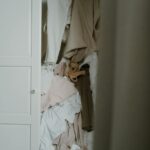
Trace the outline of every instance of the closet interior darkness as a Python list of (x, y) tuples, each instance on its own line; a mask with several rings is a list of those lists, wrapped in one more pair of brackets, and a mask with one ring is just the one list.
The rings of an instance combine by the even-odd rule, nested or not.
[(100, 20), (100, 0), (87, 0), (89, 1), (81, 0), (42, 0), (42, 11), (41, 34), (41, 111), (40, 134), (40, 146), (39, 150), (93, 150), (93, 136), (94, 130), (93, 126), (96, 94), (96, 84), (98, 55), (99, 47), (98, 47)]

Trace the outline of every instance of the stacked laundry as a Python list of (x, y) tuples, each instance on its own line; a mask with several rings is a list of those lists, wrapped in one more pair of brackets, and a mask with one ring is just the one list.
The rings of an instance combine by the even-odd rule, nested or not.
[[(64, 101), (54, 106), (49, 108), (47, 111), (43, 112), (41, 120), (41, 126), (40, 131), (41, 129), (40, 146), (40, 150), (53, 150), (57, 148), (55, 147), (58, 147), (59, 141), (58, 139), (60, 135), (64, 134), (66, 130), (70, 130), (66, 133), (71, 132), (72, 132), (71, 135), (64, 135), (66, 136), (65, 140), (68, 137), (72, 137), (72, 141), (66, 143), (66, 146), (70, 146), (74, 144), (75, 145), (79, 145), (81, 148), (82, 146), (82, 137), (76, 135), (81, 135), (83, 134), (77, 131), (79, 131), (78, 129), (82, 130), (81, 129), (81, 121), (77, 121), (80, 120), (75, 118), (80, 116), (81, 106), (80, 97), (77, 91), (75, 94), (68, 98)], [(66, 149), (62, 149), (62, 148), (59, 150), (68, 150)], [(69, 129), (69, 127), (71, 128), (73, 129)], [(76, 128), (76, 133), (75, 131)]]
[[(79, 93), (72, 82), (66, 77), (59, 76), (53, 74), (52, 70), (47, 67), (42, 66), (42, 70), (41, 74), (42, 80), (42, 90), (43, 88), (41, 95), (41, 111), (40, 138), (40, 150), (71, 150), (84, 149), (83, 135), (81, 118), (81, 101)], [(50, 80), (48, 76), (52, 78)]]
[(57, 76), (58, 75), (54, 76), (53, 77), (51, 81), (51, 85), (48, 90), (46, 94), (42, 96), (41, 103), (41, 110), (42, 112), (45, 111), (50, 107), (55, 106), (55, 105), (60, 103), (76, 93), (77, 93), (77, 92), (76, 88), (75, 88), (73, 83), (71, 82), (65, 77)]
[[(99, 0), (47, 0), (47, 36), (48, 34), (47, 43), (48, 42), (46, 56), (44, 51), (44, 63), (56, 64), (51, 72), (51, 81), (47, 83), (47, 88), (42, 92), (41, 103), (41, 129), (40, 150), (91, 150), (92, 144), (91, 136), (93, 133), (93, 117), (94, 107), (96, 95), (96, 85), (97, 63), (97, 53), (99, 49), (97, 41), (98, 41), (100, 15), (99, 14)], [(90, 146), (88, 145), (89, 139), (90, 139)], [(88, 138), (89, 134), (90, 138)]]

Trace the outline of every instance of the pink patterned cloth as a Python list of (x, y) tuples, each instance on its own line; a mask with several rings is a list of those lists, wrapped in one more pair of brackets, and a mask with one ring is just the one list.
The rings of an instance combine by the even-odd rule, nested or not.
[(41, 112), (45, 111), (51, 106), (53, 106), (63, 101), (74, 94), (77, 93), (77, 90), (74, 85), (68, 78), (59, 76), (54, 76), (51, 82), (51, 84), (49, 88), (49, 89), (46, 94), (42, 96), (41, 101)]

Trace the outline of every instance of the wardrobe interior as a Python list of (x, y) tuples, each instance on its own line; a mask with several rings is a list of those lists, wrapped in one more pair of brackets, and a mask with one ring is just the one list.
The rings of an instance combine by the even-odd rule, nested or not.
[(93, 150), (94, 119), (94, 115), (96, 94), (97, 72), (97, 68), (99, 56), (99, 47), (98, 45), (100, 29), (100, 0), (42, 0), (42, 22), (41, 57), (41, 110), (40, 133), (40, 146), (39, 150)]

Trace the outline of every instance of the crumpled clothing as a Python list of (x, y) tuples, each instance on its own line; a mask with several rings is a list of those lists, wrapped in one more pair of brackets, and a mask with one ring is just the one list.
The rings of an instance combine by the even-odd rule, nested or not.
[(52, 79), (54, 75), (53, 71), (54, 67), (55, 66), (51, 66), (47, 65), (49, 66), (46, 65), (42, 65), (41, 68), (41, 92), (46, 94), (46, 92), (47, 92), (49, 87), (50, 87)]
[(68, 122), (68, 126), (66, 130), (53, 141), (53, 143), (56, 147), (55, 146), (55, 150), (86, 150), (84, 144), (82, 127), (80, 126), (82, 126), (81, 113), (79, 113), (75, 115), (75, 118), (73, 123), (72, 124)]
[(60, 62), (60, 63), (55, 65), (54, 71), (54, 75), (65, 76), (66, 63), (64, 62)]
[(74, 144), (73, 144), (71, 148), (71, 150), (81, 150), (81, 149), (78, 145)]
[(56, 105), (56, 104), (61, 102), (74, 94), (77, 93), (77, 90), (72, 82), (70, 82), (68, 78), (59, 76), (54, 76), (51, 82), (49, 89), (46, 94), (41, 97), (41, 110), (42, 112), (47, 110), (50, 106), (52, 106)]
[(70, 60), (68, 60), (64, 58), (63, 57), (59, 63), (55, 65), (54, 71), (54, 75), (56, 75), (56, 74), (60, 76), (65, 76), (66, 72), (68, 72), (69, 68), (69, 66)]
[(50, 108), (42, 114), (41, 122), (40, 127), (40, 150), (54, 150), (54, 147), (53, 142), (55, 138), (56, 138), (65, 131), (66, 131), (67, 127), (67, 122), (72, 123), (73, 123), (75, 118), (75, 114), (79, 113), (81, 110), (81, 102), (79, 93), (77, 93), (75, 94), (59, 104), (54, 106)]
[(98, 0), (76, 0), (74, 1), (73, 2), (72, 15), (69, 32), (68, 35), (68, 39), (63, 50), (63, 56), (67, 58), (71, 58), (72, 56), (77, 55), (75, 59), (75, 62), (79, 62), (80, 61), (90, 54), (92, 52), (98, 50), (97, 43), (97, 39), (99, 35), (97, 35), (99, 30), (99, 22), (100, 18)]

